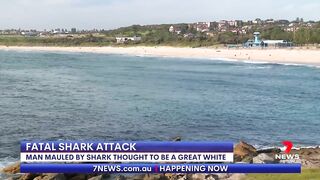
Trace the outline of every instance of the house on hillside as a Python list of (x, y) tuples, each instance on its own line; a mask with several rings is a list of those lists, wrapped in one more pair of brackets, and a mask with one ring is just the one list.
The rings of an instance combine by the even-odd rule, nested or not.
[(198, 32), (207, 32), (215, 30), (217, 27), (217, 23), (215, 22), (196, 22), (198, 23), (189, 24), (189, 29), (194, 29)]
[(171, 33), (181, 34), (181, 28), (173, 26), (170, 26), (169, 31)]
[(219, 21), (218, 26), (219, 31), (224, 32), (229, 28), (229, 24), (228, 21), (224, 20), (220, 20), (222, 21)]

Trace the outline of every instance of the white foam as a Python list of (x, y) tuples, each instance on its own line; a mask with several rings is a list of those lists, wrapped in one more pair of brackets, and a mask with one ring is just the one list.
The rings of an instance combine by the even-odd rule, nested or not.
[(291, 63), (274, 62), (255, 60), (243, 60), (232, 58), (218, 58), (204, 57), (198, 56), (196, 57), (192, 56), (188, 57), (184, 56), (162, 55), (151, 54), (147, 53), (142, 54), (130, 53), (121, 53), (117, 52), (113, 53), (108, 52), (84, 51), (82, 52), (78, 51), (62, 50), (58, 50), (38, 49), (0, 49), (1, 50), (7, 51), (26, 52), (45, 52), (66, 53), (85, 53), (104, 54), (121, 55), (135, 57), (149, 57), (170, 58), (175, 58), (188, 59), (207, 60), (224, 61), (235, 62), (239, 62), (253, 64), (273, 64), (277, 65), (296, 66), (303, 66), (316, 68), (320, 68), (320, 65), (305, 64)]
[(275, 65), (294, 66), (303, 66), (307, 67), (320, 68), (320, 66), (318, 65), (305, 64), (291, 63), (274, 62), (255, 60), (244, 60), (229, 58), (219, 58), (201, 57), (189, 57), (171, 56), (165, 56), (148, 54), (140, 55), (120, 54), (123, 55), (128, 56), (145, 57), (149, 57), (168, 58), (174, 58), (187, 59), (206, 60), (218, 61), (235, 62), (251, 64), (264, 64)]
[(10, 157), (8, 157), (0, 159), (0, 169), (2, 169), (8, 166), (17, 162), (18, 160), (18, 159)]
[(264, 64), (277, 65), (292, 66), (300, 66), (311, 67), (320, 68), (320, 66), (318, 65), (305, 64), (291, 63), (286, 63), (276, 62), (260, 61), (250, 61), (244, 60), (240, 60), (237, 62), (242, 62), (250, 64)]
[[(253, 145), (256, 149), (261, 150), (275, 149), (273, 148), (280, 149), (282, 151), (283, 151), (287, 148), (284, 146), (265, 146), (257, 145)], [(298, 145), (291, 148), (295, 150), (306, 149), (315, 149), (320, 148), (320, 145), (310, 146), (305, 146), (301, 145), (301, 146)]]

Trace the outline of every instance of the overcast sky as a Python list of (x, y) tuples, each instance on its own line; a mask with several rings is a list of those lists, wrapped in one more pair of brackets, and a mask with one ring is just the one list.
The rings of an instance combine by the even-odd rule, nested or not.
[(136, 24), (150, 24), (187, 22), (206, 21), (213, 21), (223, 19), (229, 20), (236, 19), (241, 19), (245, 20), (259, 18), (265, 19), (268, 18), (293, 20), (297, 17), (302, 17), (306, 20), (320, 20), (320, 0), (0, 0), (0, 29), (12, 28), (35, 29), (69, 28), (74, 27), (81, 29), (90, 29), (95, 28), (102, 29), (109, 29)]

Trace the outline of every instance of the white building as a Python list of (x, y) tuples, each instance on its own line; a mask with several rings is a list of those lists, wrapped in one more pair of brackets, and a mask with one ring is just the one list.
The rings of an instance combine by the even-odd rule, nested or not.
[(125, 43), (131, 41), (136, 42), (141, 41), (141, 37), (134, 36), (132, 37), (116, 37), (117, 43)]
[(174, 26), (170, 26), (169, 31), (170, 32), (172, 33), (176, 31), (175, 30)]
[(21, 32), (21, 35), (26, 36), (36, 36), (39, 34), (37, 32), (29, 31), (25, 31)]
[(286, 42), (285, 40), (263, 40), (264, 43), (270, 45), (274, 45), (283, 43), (287, 43)]
[(238, 26), (238, 22), (236, 21), (228, 21), (229, 26), (233, 27), (237, 27)]
[(264, 46), (267, 47), (289, 47), (293, 46), (292, 42), (289, 42), (285, 40), (264, 40), (262, 41)]
[(172, 26), (170, 26), (169, 31), (171, 33), (181, 34), (181, 28)]

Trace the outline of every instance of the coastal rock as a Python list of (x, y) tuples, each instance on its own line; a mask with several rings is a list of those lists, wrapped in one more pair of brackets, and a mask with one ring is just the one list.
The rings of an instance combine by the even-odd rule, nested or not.
[(253, 163), (257, 163), (260, 164), (258, 163), (262, 164), (266, 164), (275, 162), (275, 159), (271, 156), (270, 155), (265, 153), (262, 153), (253, 158)]
[(186, 174), (160, 174), (159, 178), (153, 179), (156, 180), (169, 180), (173, 179), (178, 180), (186, 180)]
[(172, 141), (176, 141), (177, 142), (182, 140), (183, 139), (179, 136), (176, 137), (172, 139)]
[[(109, 178), (111, 179), (124, 180), (139, 180), (137, 179), (142, 180), (146, 180), (152, 177), (153, 176), (148, 176), (148, 174), (141, 174), (137, 175), (128, 176), (122, 175), (116, 175), (116, 177)], [(105, 179), (104, 177), (102, 180)], [(150, 180), (152, 180), (151, 178)]]
[(165, 176), (165, 178), (159, 178), (163, 180), (169, 179), (168, 180), (174, 179), (177, 180), (187, 180), (188, 179), (187, 174), (170, 174), (170, 176)]
[(42, 176), (38, 176), (33, 179), (34, 180), (42, 180)]
[(253, 156), (246, 156), (240, 160), (238, 161), (242, 161), (239, 163), (246, 163), (250, 164), (248, 163), (253, 163)]
[(190, 179), (197, 180), (202, 180), (206, 179), (206, 175), (204, 174), (192, 174), (188, 177), (190, 177)]
[(94, 180), (104, 180), (110, 178), (110, 174), (102, 174), (98, 175), (100, 174), (96, 174), (94, 175), (91, 174), (87, 176), (87, 179)]
[[(117, 175), (110, 178), (107, 178), (107, 180), (112, 179), (113, 180), (113, 179), (118, 180), (170, 180), (163, 175), (157, 174), (141, 174), (139, 175), (132, 175), (134, 176), (128, 175)], [(106, 180), (105, 178), (102, 178), (102, 180)], [(100, 180), (99, 178), (98, 180)]]
[(217, 177), (218, 175), (218, 180), (239, 180), (244, 179), (245, 175), (246, 174), (218, 174)]
[(216, 180), (220, 179), (218, 177), (218, 175), (212, 174), (189, 174), (186, 179), (197, 180)]
[(119, 180), (125, 180), (129, 179), (125, 177), (127, 176), (121, 175), (118, 176), (112, 179)]
[(1, 174), (0, 172), (0, 179), (13, 180), (19, 180), (21, 178), (22, 174), (9, 174), (11, 175), (5, 174)]
[(229, 178), (231, 175), (232, 174), (224, 173), (220, 173), (222, 174), (217, 174), (218, 179), (220, 180)]
[(102, 180), (104, 179), (100, 176), (94, 176), (96, 177), (92, 177), (87, 180)]
[(167, 179), (169, 179), (167, 177), (161, 174), (146, 174), (146, 175), (140, 178), (136, 176), (134, 179), (136, 180), (136, 179), (151, 180)]
[(68, 180), (87, 180), (88, 179), (87, 175), (82, 174), (78, 174), (78, 175), (71, 177), (73, 178), (68, 178)]
[(206, 175), (205, 179), (208, 180), (218, 180), (218, 178), (219, 180), (218, 175), (214, 174), (209, 174), (207, 175)]
[(183, 180), (185, 178), (180, 178), (186, 176), (183, 174), (176, 174), (166, 173), (166, 175), (165, 173), (163, 177), (162, 175), (159, 179), (163, 180), (167, 180), (168, 178), (168, 180), (175, 179), (175, 180), (179, 179)]
[(176, 179), (177, 180), (187, 180), (187, 176), (185, 175), (179, 175), (181, 176), (177, 176)]
[(20, 162), (16, 162), (18, 163), (15, 163), (9, 166), (4, 168), (1, 170), (0, 171), (1, 173), (8, 174), (15, 174), (20, 172)]
[(247, 176), (244, 174), (233, 174), (228, 178), (224, 180), (241, 180), (245, 178)]
[(312, 147), (308, 148), (293, 149), (290, 154), (297, 154), (299, 155), (300, 161), (298, 160), (284, 161), (280, 161), (284, 163), (299, 162), (297, 163), (301, 162), (302, 166), (308, 168), (320, 168), (320, 148), (315, 147)]
[(235, 161), (237, 162), (241, 162), (243, 158), (247, 157), (248, 156), (252, 157), (257, 155), (257, 151), (256, 148), (255, 148), (251, 145), (245, 142), (241, 141), (240, 142), (240, 143), (235, 146), (234, 149), (234, 153)]
[(46, 174), (42, 174), (42, 175), (35, 178), (37, 180), (66, 180), (66, 176), (65, 178), (64, 174), (52, 173), (48, 173)]
[(241, 142), (235, 146), (234, 150), (234, 154), (242, 157), (249, 155), (256, 154), (257, 152), (257, 150), (251, 145), (243, 141), (239, 141)]
[(237, 178), (243, 179), (244, 175), (245, 174), (231, 174), (225, 173), (227, 174), (220, 174), (216, 175), (219, 177), (216, 179), (221, 180), (238, 180)]
[(313, 161), (302, 159), (301, 158), (301, 163), (303, 167), (308, 168), (312, 168), (317, 169), (315, 168), (320, 168), (320, 161), (319, 160), (317, 161)]
[(38, 178), (39, 174), (35, 174), (27, 173), (25, 174), (24, 174), (18, 179), (21, 180), (34, 180), (37, 176)]
[(89, 175), (89, 177), (87, 177), (87, 179), (92, 180), (103, 180), (108, 178), (111, 176), (108, 174), (103, 174), (94, 176)]

